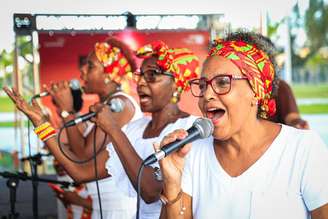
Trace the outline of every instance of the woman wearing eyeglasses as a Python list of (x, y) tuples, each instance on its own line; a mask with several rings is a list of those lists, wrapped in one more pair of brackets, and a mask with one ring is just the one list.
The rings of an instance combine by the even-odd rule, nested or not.
[[(176, 49), (170, 48), (163, 42), (157, 41), (140, 48), (137, 52), (137, 56), (144, 59), (140, 71), (136, 73), (137, 85), (137, 90), (139, 97), (141, 110), (151, 114), (151, 117), (144, 117), (129, 124), (123, 133), (119, 124), (114, 118), (116, 113), (112, 113), (106, 105), (101, 104), (97, 104), (90, 109), (97, 112), (96, 117), (92, 119), (111, 139), (112, 144), (108, 145), (109, 157), (106, 163), (106, 168), (115, 187), (119, 189), (122, 196), (133, 198), (136, 197), (137, 174), (143, 160), (154, 152), (153, 144), (160, 141), (165, 135), (179, 128), (183, 128), (187, 129), (191, 127), (196, 117), (184, 112), (179, 108), (178, 104), (181, 93), (189, 89), (188, 81), (198, 77), (199, 71), (199, 62), (197, 57), (188, 49)], [(157, 163), (154, 166), (145, 168), (142, 176), (141, 193), (143, 200), (141, 201), (140, 218), (145, 219), (152, 219), (159, 218), (161, 207), (159, 200), (159, 195), (162, 189), (162, 183)], [(22, 100), (21, 96), (15, 92), (5, 89), (8, 94), (20, 109), (32, 120), (34, 125), (39, 127), (35, 131), (40, 129), (39, 125), (41, 124), (36, 103), (32, 107)], [(53, 149), (58, 146), (54, 138), (44, 140), (46, 144)], [(103, 159), (104, 158), (97, 156), (99, 165), (104, 166)], [(102, 167), (98, 173), (103, 174)], [(59, 151), (57, 155), (63, 159)], [(112, 218), (123, 218), (118, 216)]]
[[(292, 127), (267, 121), (267, 118), (275, 114), (275, 104), (271, 96), (276, 82), (275, 67), (271, 62), (272, 56), (266, 51), (267, 45), (258, 34), (247, 32), (229, 34), (225, 39), (216, 41), (205, 61), (200, 79), (190, 80), (192, 93), (199, 98), (198, 104), (204, 116), (212, 120), (214, 131), (211, 137), (196, 141), (160, 161), (161, 168), (164, 180), (163, 195), (170, 202), (163, 209), (162, 218), (187, 219), (209, 219), (214, 218), (232, 219), (295, 218), (328, 218), (328, 173), (326, 169), (328, 162), (328, 149), (318, 135), (312, 131), (296, 129)], [(163, 139), (160, 145), (165, 145), (179, 138), (184, 138), (187, 134), (184, 130), (177, 130)]]
[[(161, 41), (157, 41), (140, 48), (137, 52), (137, 56), (144, 59), (140, 71), (135, 73), (137, 84), (137, 90), (139, 97), (141, 110), (151, 114), (151, 117), (146, 116), (132, 123), (130, 123), (126, 130), (127, 136), (117, 128), (116, 123), (108, 123), (105, 121), (110, 121), (112, 114), (109, 110), (100, 106), (96, 106), (94, 110), (99, 111), (94, 120), (111, 137), (113, 148), (116, 152), (109, 160), (108, 170), (124, 193), (136, 198), (137, 177), (138, 171), (143, 160), (154, 152), (153, 144), (160, 141), (166, 134), (178, 128), (190, 128), (196, 118), (179, 109), (178, 103), (181, 93), (189, 89), (188, 80), (198, 77), (199, 65), (198, 59), (192, 52), (187, 49), (173, 49), (169, 47)], [(161, 208), (161, 204), (159, 200), (159, 195), (162, 189), (162, 184), (158, 167), (158, 163), (153, 166), (145, 168), (142, 176), (141, 187), (141, 194), (142, 198), (140, 210), (140, 218), (147, 219), (152, 219), (159, 218)], [(121, 163), (121, 169), (111, 167), (119, 166), (116, 163)]]

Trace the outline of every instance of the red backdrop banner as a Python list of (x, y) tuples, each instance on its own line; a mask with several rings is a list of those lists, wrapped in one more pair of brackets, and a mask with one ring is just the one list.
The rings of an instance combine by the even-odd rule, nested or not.
[[(40, 83), (49, 85), (52, 81), (55, 82), (63, 80), (70, 80), (74, 78), (80, 79), (80, 75), (78, 67), (80, 56), (87, 56), (92, 49), (95, 43), (106, 39), (110, 35), (114, 36), (122, 40), (134, 50), (145, 44), (149, 43), (155, 40), (161, 40), (168, 44), (169, 47), (183, 47), (188, 48), (195, 52), (201, 60), (201, 62), (206, 58), (209, 40), (209, 32), (196, 30), (188, 31), (162, 31), (147, 31), (125, 30), (123, 31), (104, 33), (55, 33), (51, 34), (43, 32), (39, 32), (39, 37), (40, 69)], [(193, 114), (199, 115), (199, 111), (197, 106), (197, 99), (193, 98), (189, 91), (182, 96), (180, 104), (181, 108), (186, 111)], [(84, 106), (82, 111), (87, 112), (89, 105), (98, 100), (94, 95), (84, 95)], [(54, 107), (52, 106), (50, 98), (44, 98), (43, 103), (54, 112)], [(133, 86), (130, 93), (138, 100)], [(138, 61), (140, 65), (141, 60)]]

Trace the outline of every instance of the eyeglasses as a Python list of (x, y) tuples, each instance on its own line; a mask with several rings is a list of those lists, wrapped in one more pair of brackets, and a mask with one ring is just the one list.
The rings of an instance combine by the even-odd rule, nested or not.
[(147, 83), (154, 83), (158, 77), (158, 76), (163, 75), (169, 76), (173, 78), (175, 77), (171, 74), (167, 72), (162, 71), (158, 69), (153, 69), (155, 70), (149, 70), (145, 72), (139, 71), (135, 72), (134, 74), (136, 77), (136, 81), (138, 81), (143, 77)]
[(199, 79), (194, 79), (190, 81), (189, 82), (191, 87), (191, 91), (194, 97), (203, 97), (208, 85), (211, 85), (212, 90), (217, 94), (220, 95), (228, 94), (231, 89), (231, 81), (234, 80), (244, 80), (249, 79), (245, 76), (241, 76), (231, 75), (225, 74), (227, 75), (218, 75), (209, 80), (207, 78), (203, 77)]

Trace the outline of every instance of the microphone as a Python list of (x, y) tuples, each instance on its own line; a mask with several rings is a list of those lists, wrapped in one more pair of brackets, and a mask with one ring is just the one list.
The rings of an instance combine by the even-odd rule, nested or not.
[[(65, 128), (70, 127), (82, 122), (89, 120), (96, 115), (96, 112), (90, 112), (80, 116), (79, 117), (64, 124), (64, 126)], [(119, 98), (112, 98), (108, 104), (112, 112), (122, 112), (124, 108), (124, 101)]]
[(214, 127), (210, 119), (204, 118), (199, 118), (193, 123), (192, 127), (187, 130), (188, 134), (189, 135), (185, 138), (181, 140), (177, 140), (164, 146), (157, 152), (147, 157), (143, 162), (143, 166), (148, 166), (158, 161), (172, 153), (181, 148), (185, 145), (189, 143), (198, 139), (206, 138), (210, 136), (213, 133)]
[[(72, 79), (69, 84), (71, 91), (74, 91), (81, 90), (81, 88), (80, 83), (78, 79)], [(42, 92), (33, 96), (32, 98), (34, 99), (44, 97), (49, 95), (49, 93), (45, 91), (46, 92)]]

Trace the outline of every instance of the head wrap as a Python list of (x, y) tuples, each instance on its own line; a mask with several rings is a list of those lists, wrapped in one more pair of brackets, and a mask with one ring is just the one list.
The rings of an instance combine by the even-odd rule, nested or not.
[(104, 73), (106, 73), (110, 75), (111, 80), (115, 81), (117, 83), (121, 84), (122, 80), (127, 77), (132, 78), (132, 67), (121, 49), (110, 44), (106, 42), (99, 42), (95, 44), (95, 54), (98, 59), (104, 67)]
[(178, 49), (169, 48), (164, 42), (160, 41), (156, 41), (146, 45), (137, 50), (137, 56), (141, 58), (157, 57), (157, 65), (164, 71), (170, 73), (174, 77), (178, 92), (182, 92), (190, 88), (189, 84), (189, 80), (193, 79), (198, 77), (200, 71), (199, 66), (199, 61), (197, 56), (192, 52), (188, 49), (184, 48), (176, 48)]
[(223, 41), (219, 39), (214, 41), (214, 45), (210, 51), (208, 56), (222, 56), (232, 61), (248, 79), (252, 89), (254, 92), (258, 100), (259, 108), (259, 116), (263, 118), (271, 117), (275, 114), (276, 108), (275, 101), (272, 97), (272, 82), (273, 82), (275, 73), (273, 64), (270, 60), (268, 55), (254, 45), (247, 44), (246, 42), (240, 41)]

